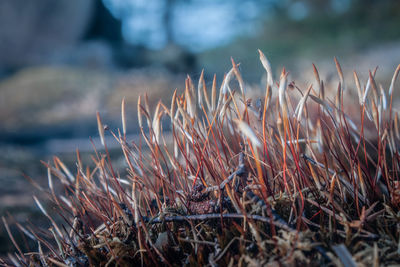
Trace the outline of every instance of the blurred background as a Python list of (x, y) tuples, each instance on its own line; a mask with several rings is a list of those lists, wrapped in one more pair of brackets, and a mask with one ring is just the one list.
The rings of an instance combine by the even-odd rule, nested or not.
[[(96, 144), (96, 110), (100, 111), (104, 122), (114, 129), (120, 127), (120, 105), (122, 98), (126, 96), (129, 132), (133, 135), (137, 133), (135, 108), (138, 95), (147, 93), (153, 106), (161, 97), (169, 104), (170, 94), (176, 88), (182, 90), (187, 73), (196, 83), (203, 67), (208, 85), (215, 72), (220, 83), (231, 65), (230, 56), (239, 64), (245, 80), (254, 87), (263, 86), (263, 70), (258, 59), (257, 48), (261, 49), (269, 59), (277, 76), (283, 65), (291, 72), (291, 79), (299, 78), (306, 83), (312, 81), (312, 62), (316, 63), (324, 80), (335, 78), (334, 55), (338, 58), (347, 76), (351, 77), (354, 68), (366, 79), (368, 71), (378, 66), (378, 79), (386, 89), (394, 70), (400, 62), (400, 1), (396, 0), (152, 0), (0, 0), (0, 102), (0, 215), (20, 222), (28, 220), (39, 225), (42, 217), (32, 203), (32, 194), (39, 194), (25, 176), (30, 177), (40, 185), (47, 186), (46, 170), (39, 160), (50, 161), (53, 155), (60, 156), (74, 170), (75, 148), (89, 154), (93, 150), (88, 137), (92, 135)], [(0, 226), (0, 255), (13, 250), (3, 226)]]

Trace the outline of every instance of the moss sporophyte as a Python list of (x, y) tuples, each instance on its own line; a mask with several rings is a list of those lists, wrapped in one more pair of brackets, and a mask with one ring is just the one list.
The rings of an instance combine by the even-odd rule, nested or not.
[[(47, 165), (50, 189), (42, 189), (58, 212), (49, 211), (35, 196), (35, 202), (51, 225), (49, 230), (36, 230), (28, 225), (17, 225), (26, 237), (36, 241), (37, 247), (26, 248), (14, 241), (7, 219), (2, 218), (18, 252), (3, 260), (16, 265), (65, 266), (209, 265), (213, 266), (242, 265), (250, 266), (267, 265), (342, 265), (350, 266), (399, 264), (400, 258), (398, 253), (400, 188), (399, 184), (400, 158), (399, 153), (400, 137), (398, 111), (394, 94), (400, 66), (396, 69), (388, 90), (376, 82), (375, 72), (370, 72), (366, 81), (361, 81), (357, 73), (351, 73), (355, 81), (345, 80), (346, 76), (336, 58), (337, 82), (324, 83), (313, 64), (314, 80), (305, 88), (299, 88), (286, 70), (282, 71), (279, 79), (275, 79), (270, 63), (260, 50), (260, 59), (266, 75), (265, 89), (254, 89), (245, 83), (236, 63), (232, 60), (232, 68), (225, 76), (218, 91), (215, 75), (210, 87), (202, 74), (197, 84), (188, 76), (183, 92), (174, 91), (169, 107), (160, 101), (152, 113), (147, 96), (140, 96), (137, 105), (138, 123), (141, 134), (140, 140), (130, 140), (127, 131), (126, 102), (122, 101), (122, 131), (105, 129), (99, 113), (97, 119), (102, 146), (97, 148), (93, 157), (94, 167), (84, 167), (79, 155), (74, 173), (57, 158)], [(125, 168), (117, 169), (112, 165), (112, 155), (107, 147), (106, 136), (113, 136), (119, 144), (126, 163)], [(60, 179), (65, 193), (56, 193), (53, 184), (54, 177)], [(165, 122), (171, 123), (167, 132)]]

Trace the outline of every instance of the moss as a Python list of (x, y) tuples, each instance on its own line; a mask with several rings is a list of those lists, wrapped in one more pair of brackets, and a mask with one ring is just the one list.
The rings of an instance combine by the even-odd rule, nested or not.
[[(138, 97), (138, 125), (142, 135), (141, 140), (128, 140), (125, 127), (115, 132), (104, 126), (98, 114), (98, 128), (103, 145), (97, 149), (93, 157), (94, 167), (85, 167), (78, 154), (75, 176), (57, 157), (47, 167), (51, 177), (60, 179), (64, 186), (64, 194), (56, 194), (52, 186), (44, 191), (57, 206), (64, 223), (54, 220), (36, 198), (35, 202), (50, 221), (53, 229), (49, 232), (38, 232), (33, 236), (40, 248), (35, 260), (20, 254), (19, 259), (23, 263), (34, 262), (39, 265), (133, 265), (202, 266), (206, 264), (231, 265), (335, 265), (346, 262), (353, 264), (376, 264), (389, 265), (400, 261), (397, 251), (399, 232), (396, 226), (399, 219), (398, 185), (399, 159), (398, 113), (389, 105), (384, 108), (382, 95), (373, 88), (367, 96), (368, 104), (360, 103), (359, 109), (347, 106), (347, 92), (341, 87), (344, 78), (338, 61), (337, 66), (340, 83), (335, 85), (336, 99), (321, 93), (322, 84), (316, 69), (314, 86), (305, 94), (288, 81), (288, 74), (284, 68), (278, 81), (272, 80), (268, 61), (260, 50), (260, 59), (269, 77), (267, 86), (279, 93), (260, 95), (260, 102), (249, 99), (244, 91), (245, 85), (235, 62), (223, 82), (219, 94), (214, 86), (209, 93), (202, 75), (197, 87), (190, 78), (185, 79), (185, 92), (173, 94), (171, 108), (159, 102), (152, 113), (147, 97)], [(113, 135), (119, 143), (126, 162), (125, 167), (117, 169), (111, 159), (116, 155), (108, 150), (105, 135)], [(171, 132), (167, 132), (160, 124), (164, 116), (171, 124)], [(122, 125), (126, 124), (126, 112), (122, 104)], [(371, 76), (370, 85), (375, 87), (375, 79)], [(32, 234), (34, 230), (21, 228)]]

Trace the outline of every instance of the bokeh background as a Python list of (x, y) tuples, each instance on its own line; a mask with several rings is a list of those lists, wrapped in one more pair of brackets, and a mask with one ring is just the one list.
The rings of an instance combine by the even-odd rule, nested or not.
[[(46, 186), (47, 180), (46, 168), (39, 161), (51, 161), (53, 154), (62, 158), (70, 169), (74, 170), (74, 149), (79, 148), (88, 160), (92, 148), (89, 136), (97, 143), (95, 112), (100, 111), (104, 122), (114, 129), (120, 127), (120, 105), (122, 98), (126, 96), (129, 131), (133, 139), (137, 132), (135, 107), (138, 95), (147, 93), (152, 106), (161, 98), (167, 101), (175, 88), (182, 90), (187, 73), (196, 81), (204, 67), (208, 85), (214, 72), (220, 82), (231, 65), (230, 56), (239, 64), (245, 80), (253, 87), (263, 87), (263, 70), (258, 59), (258, 47), (267, 55), (277, 76), (283, 65), (291, 72), (291, 79), (299, 78), (306, 83), (312, 80), (312, 61), (319, 67), (322, 78), (328, 81), (335, 75), (334, 56), (338, 58), (347, 76), (351, 77), (353, 69), (357, 69), (366, 79), (368, 71), (379, 65), (377, 78), (386, 89), (396, 66), (400, 63), (400, 1), (395, 0), (105, 0), (0, 0), (0, 215), (19, 222), (30, 221), (36, 225), (47, 225), (37, 208), (33, 206), (32, 194), (40, 194), (30, 182), (28, 176), (41, 186)], [(0, 255), (14, 251), (3, 226), (0, 226)], [(17, 242), (25, 242), (17, 233)]]

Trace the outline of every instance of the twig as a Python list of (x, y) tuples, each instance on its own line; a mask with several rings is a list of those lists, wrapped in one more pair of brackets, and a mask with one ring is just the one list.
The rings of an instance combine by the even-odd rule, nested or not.
[(178, 238), (178, 240), (185, 242), (193, 243), (202, 244), (213, 246), (217, 245), (215, 244), (217, 243), (208, 241), (200, 240), (196, 240), (190, 239)]
[(246, 170), (244, 162), (244, 154), (242, 151), (239, 155), (239, 165), (236, 171), (235, 171), (230, 175), (218, 186), (211, 186), (206, 188), (204, 192), (207, 193), (213, 191), (219, 190), (223, 190), (227, 184), (231, 181), (237, 176), (243, 176), (246, 172)]
[(179, 222), (196, 220), (199, 221), (218, 219), (224, 218), (225, 219), (250, 219), (260, 221), (267, 223), (271, 223), (278, 227), (287, 231), (295, 231), (286, 224), (276, 221), (271, 222), (270, 218), (265, 217), (258, 215), (247, 215), (236, 213), (228, 213), (224, 214), (214, 213), (212, 214), (190, 215), (182, 216), (184, 215), (172, 216), (168, 216), (161, 218), (155, 218), (148, 221), (148, 223), (155, 224), (167, 222)]

